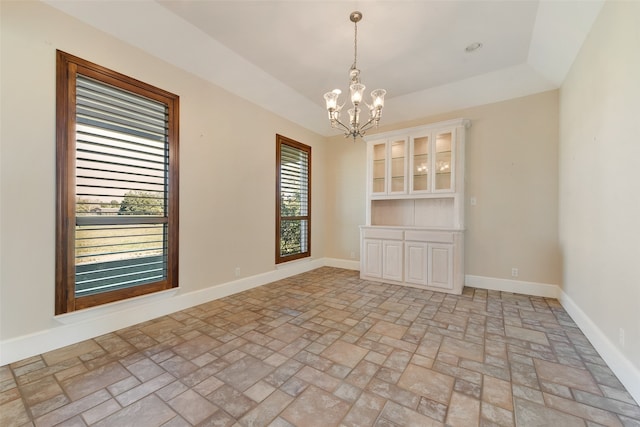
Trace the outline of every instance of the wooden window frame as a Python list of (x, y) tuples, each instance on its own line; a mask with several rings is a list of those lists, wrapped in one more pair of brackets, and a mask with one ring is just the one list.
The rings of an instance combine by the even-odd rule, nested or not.
[[(56, 248), (55, 305), (56, 315), (173, 288), (178, 286), (179, 169), (178, 165), (179, 147), (179, 97), (173, 94), (99, 65), (57, 50), (56, 142), (57, 169), (56, 176)], [(75, 292), (75, 237), (76, 215), (75, 161), (76, 151), (76, 74), (82, 75), (123, 90), (163, 103), (167, 106), (168, 140), (168, 192), (166, 213), (167, 235), (166, 255), (167, 259), (166, 279), (133, 287), (76, 297)]]
[[(312, 186), (311, 182), (312, 170), (312, 158), (311, 147), (278, 134), (276, 136), (276, 225), (275, 236), (275, 263), (278, 264), (303, 258), (307, 258), (311, 256), (311, 192)], [(281, 148), (283, 144), (305, 152), (307, 156), (307, 215), (283, 217), (281, 213)], [(284, 219), (293, 220), (307, 220), (306, 238), (307, 246), (306, 251), (284, 256), (281, 255), (281, 224)]]

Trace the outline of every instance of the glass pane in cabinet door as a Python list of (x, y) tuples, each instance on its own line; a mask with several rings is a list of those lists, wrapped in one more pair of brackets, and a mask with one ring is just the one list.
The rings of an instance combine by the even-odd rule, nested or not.
[(405, 178), (405, 139), (391, 142), (391, 192), (404, 192)]
[(383, 144), (377, 144), (373, 146), (373, 157), (372, 192), (377, 193), (381, 193), (385, 192), (385, 170), (386, 148), (386, 144), (382, 143)]
[(436, 139), (435, 166), (435, 190), (447, 190), (452, 189), (452, 135), (451, 131), (446, 133), (438, 134)]
[(425, 191), (429, 190), (429, 182), (428, 178), (429, 170), (429, 138), (425, 136), (426, 137), (415, 138), (413, 141), (413, 191)]

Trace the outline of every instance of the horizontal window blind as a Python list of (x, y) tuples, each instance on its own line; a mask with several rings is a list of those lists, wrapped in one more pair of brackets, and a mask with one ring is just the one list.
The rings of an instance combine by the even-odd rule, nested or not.
[(164, 279), (167, 275), (168, 171), (168, 116), (165, 104), (78, 74), (76, 78), (76, 184), (75, 191), (76, 221), (75, 242), (76, 282), (75, 287), (76, 297), (131, 287)]
[(302, 216), (307, 214), (308, 189), (308, 156), (306, 152), (290, 146), (283, 145), (281, 149), (281, 159), (280, 163), (281, 177), (280, 186), (281, 198), (283, 202), (281, 205), (281, 213), (283, 217), (298, 216)]

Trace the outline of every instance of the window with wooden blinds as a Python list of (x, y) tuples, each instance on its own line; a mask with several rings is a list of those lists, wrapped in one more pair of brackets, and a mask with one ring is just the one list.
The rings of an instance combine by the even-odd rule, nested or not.
[(58, 190), (56, 285), (56, 313), (63, 313), (177, 286), (178, 178), (178, 96), (62, 52), (58, 52), (58, 105), (57, 109), (58, 143)]
[(276, 225), (276, 263), (284, 262), (310, 256), (311, 230), (311, 147), (300, 143), (280, 135), (276, 135), (277, 152)]

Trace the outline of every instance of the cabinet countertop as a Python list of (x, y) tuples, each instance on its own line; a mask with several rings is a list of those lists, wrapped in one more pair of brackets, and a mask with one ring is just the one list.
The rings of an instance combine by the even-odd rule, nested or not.
[(403, 230), (430, 231), (456, 232), (464, 232), (465, 229), (454, 228), (444, 227), (433, 227), (411, 226), (401, 226), (379, 225), (359, 225), (360, 229), (380, 229)]

